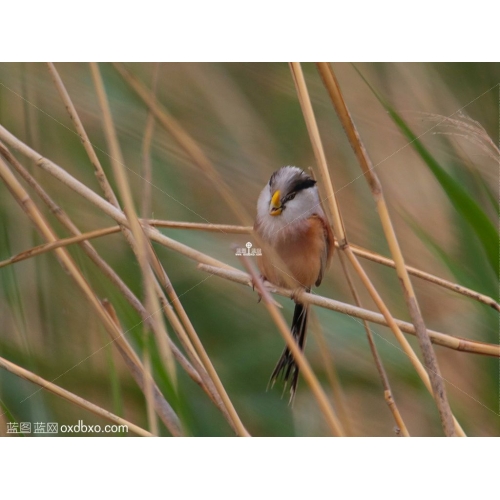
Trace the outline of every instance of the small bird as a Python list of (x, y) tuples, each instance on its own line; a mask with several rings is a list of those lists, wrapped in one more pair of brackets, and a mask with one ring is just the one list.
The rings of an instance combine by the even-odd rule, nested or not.
[[(258, 236), (262, 247), (262, 256), (257, 257), (257, 262), (263, 278), (275, 285), (294, 289), (294, 297), (298, 297), (301, 291), (310, 291), (313, 285), (319, 286), (332, 257), (334, 246), (334, 238), (326, 217), (321, 207), (316, 181), (299, 168), (291, 166), (285, 166), (274, 172), (258, 198), (256, 219), (254, 229)], [(279, 376), (283, 375), (285, 389), (290, 379), (290, 402), (292, 402), (296, 392), (299, 369), (289, 349), (286, 347), (271, 376), (270, 382), (273, 386)], [(307, 325), (308, 308), (295, 300), (295, 306), (291, 329), (291, 333), (302, 351), (304, 349)]]

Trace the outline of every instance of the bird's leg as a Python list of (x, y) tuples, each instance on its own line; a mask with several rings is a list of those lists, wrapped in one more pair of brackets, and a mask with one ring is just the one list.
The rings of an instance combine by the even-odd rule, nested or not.
[[(251, 280), (252, 290), (255, 291), (256, 285), (256, 281), (254, 277), (252, 275)], [(258, 297), (258, 301), (256, 302), (260, 303), (262, 298), (262, 295), (257, 290)], [(261, 274), (259, 278), (264, 284), (265, 282), (265, 277)]]
[[(265, 276), (261, 274), (259, 278), (262, 282), (266, 289), (270, 291), (271, 293), (275, 293), (276, 292), (276, 288), (275, 287), (272, 283), (267, 280)], [(262, 295), (260, 294), (258, 290), (257, 291), (255, 290), (256, 286), (256, 282), (252, 277), (251, 282), (252, 286), (252, 290), (255, 291), (258, 295), (258, 302), (256, 303), (260, 303), (262, 299)], [(282, 308), (281, 304), (280, 304), (272, 298), (273, 304), (279, 308)]]

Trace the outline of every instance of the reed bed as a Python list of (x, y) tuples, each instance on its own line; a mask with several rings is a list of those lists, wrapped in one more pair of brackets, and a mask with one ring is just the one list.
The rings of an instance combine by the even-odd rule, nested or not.
[[(93, 64), (0, 65), (0, 216), (3, 227), (0, 261), (1, 304), (0, 379), (1, 422), (51, 419), (66, 423), (80, 419), (128, 424), (130, 432), (143, 436), (358, 435), (498, 435), (499, 304), (495, 301), (498, 274), (497, 189), (495, 169), (499, 154), (490, 131), (497, 125), (483, 101), (494, 99), (495, 85), (488, 92), (471, 77), (459, 89), (446, 82), (445, 70), (467, 73), (467, 66), (399, 65), (261, 65)], [(315, 317), (307, 351), (300, 353), (288, 330), (292, 291), (260, 282), (250, 258), (236, 258), (234, 249), (256, 239), (251, 227), (257, 197), (271, 173), (285, 163), (312, 169), (336, 239), (334, 262), (322, 286), (298, 298), (312, 307)], [(267, 378), (284, 340), (294, 353), (303, 375), (293, 407), (276, 389), (266, 391)], [(439, 104), (427, 89), (428, 81), (438, 82)], [(468, 110), (476, 120), (459, 118)], [(412, 106), (428, 115), (406, 111)]]

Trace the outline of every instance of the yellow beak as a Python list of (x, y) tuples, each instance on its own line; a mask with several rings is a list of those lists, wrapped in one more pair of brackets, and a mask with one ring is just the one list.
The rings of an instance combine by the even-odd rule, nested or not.
[(282, 207), (280, 203), (280, 191), (276, 190), (273, 195), (271, 201), (269, 209), (270, 209), (270, 215), (274, 216), (279, 215), (282, 213)]

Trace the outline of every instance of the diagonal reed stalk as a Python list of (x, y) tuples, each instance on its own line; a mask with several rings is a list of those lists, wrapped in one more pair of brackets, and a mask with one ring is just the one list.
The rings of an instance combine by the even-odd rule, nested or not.
[[(234, 196), (233, 192), (225, 182), (209, 159), (196, 142), (174, 117), (168, 112), (166, 108), (157, 102), (153, 93), (121, 64), (114, 64), (115, 69), (119, 72), (122, 77), (131, 87), (144, 102), (149, 109), (155, 116), (161, 126), (172, 136), (191, 159), (194, 164), (203, 172), (210, 181), (215, 189), (225, 201), (242, 224), (250, 224), (251, 220), (239, 200)], [(267, 251), (273, 261), (280, 263), (283, 268), (287, 267), (277, 253), (273, 248), (267, 247)], [(296, 286), (295, 280), (293, 280), (289, 274), (285, 273), (289, 288)], [(263, 245), (258, 234), (254, 232), (253, 237), (262, 247)]]
[[(35, 162), (36, 166), (40, 168), (56, 178), (92, 203), (98, 208), (119, 223), (126, 226), (128, 222), (122, 211), (112, 205), (82, 183), (69, 174), (62, 168), (50, 160), (42, 156), (12, 134), (0, 124), (0, 139), (25, 156)], [(182, 253), (192, 259), (207, 264), (230, 269), (230, 266), (220, 261), (168, 237), (164, 235), (154, 228), (146, 225), (144, 228), (147, 235), (150, 239), (163, 245), (175, 251)]]
[[(163, 309), (187, 352), (200, 377), (206, 391), (219, 408), (238, 434), (244, 436), (248, 434), (237, 414), (201, 343), (198, 338), (196, 333), (173, 289), (163, 268), (156, 257), (148, 239), (145, 245), (154, 268), (161, 282), (166, 289), (175, 308), (178, 312), (191, 338), (196, 337), (198, 351), (203, 351), (202, 356), (205, 360), (205, 364), (208, 368), (208, 373), (200, 362), (200, 358), (195, 351), (183, 326), (178, 320), (160, 286), (154, 280), (153, 287), (159, 299)], [(106, 136), (110, 145), (112, 164), (119, 177), (119, 185), (122, 189), (129, 190), (124, 172), (124, 164), (112, 120), (102, 80), (97, 65), (91, 64), (92, 71), (95, 83), (104, 117)], [(139, 261), (143, 263), (143, 272), (149, 272), (144, 267), (144, 256), (138, 255), (137, 247), (128, 230), (124, 228), (123, 232), (127, 240), (138, 257)], [(167, 335), (157, 335), (161, 351), (165, 352), (168, 346), (164, 342), (165, 337), (171, 343)], [(130, 193), (122, 192), (122, 196), (126, 202), (126, 208), (133, 209)], [(158, 307), (152, 307), (153, 313), (148, 314), (148, 320), (162, 309)], [(129, 223), (118, 219), (119, 223), (125, 228), (129, 227)], [(150, 292), (147, 296), (156, 299), (156, 295)], [(138, 220), (134, 211), (132, 219)], [(73, 108), (75, 117), (77, 116), (75, 108)], [(107, 179), (103, 180), (107, 183)]]
[[(98, 315), (112, 339), (116, 344), (125, 358), (126, 363), (139, 386), (144, 390), (145, 380), (149, 376), (136, 354), (97, 297), (66, 249), (60, 248), (55, 250), (57, 257), (63, 267), (74, 280)], [(31, 199), (28, 194), (14, 176), (4, 161), (0, 158), (0, 176), (14, 197), (43, 237), (50, 242), (57, 239), (55, 233)], [(155, 398), (155, 406), (156, 410), (170, 432), (176, 436), (181, 435), (182, 431), (178, 417), (168, 403), (158, 391), (160, 397)]]
[[(95, 151), (89, 139), (82, 122), (67, 90), (56, 68), (53, 63), (47, 63), (51, 76), (79, 136), (90, 160), (95, 169), (97, 178), (107, 200), (116, 207), (120, 208), (117, 198), (108, 180)], [(158, 433), (157, 423), (154, 415), (153, 390), (151, 382), (152, 377), (146, 377), (145, 392), (147, 406), (148, 418), (152, 432), (156, 434)], [(146, 287), (146, 300), (148, 316), (151, 318), (151, 322), (144, 323), (147, 337), (149, 330), (148, 325), (151, 324), (156, 333), (162, 328), (158, 323), (158, 315), (154, 313), (159, 307), (154, 308), (154, 304), (150, 303), (148, 292), (150, 288)], [(125, 238), (133, 249), (137, 248), (132, 235), (128, 229), (122, 226), (122, 230)], [(147, 347), (144, 351), (144, 367), (150, 374), (150, 362)], [(171, 378), (175, 381), (175, 372), (172, 373), (173, 360), (170, 360), (170, 364), (166, 366)], [(171, 349), (167, 349), (171, 359), (172, 357)], [(160, 336), (163, 332), (160, 331), (156, 336)], [(138, 259), (142, 256), (139, 252)], [(126, 197), (125, 201), (130, 201)], [(122, 187), (123, 183), (118, 185)], [(131, 227), (134, 228), (133, 222)], [(165, 342), (162, 343), (164, 348)]]
[[(91, 239), (116, 233), (121, 230), (120, 225), (106, 228), (99, 229), (68, 238), (61, 239), (54, 243), (41, 245), (25, 251), (1, 262), (0, 267), (32, 257), (51, 250), (60, 246), (65, 246)], [(253, 228), (248, 226), (239, 226), (223, 224), (199, 223), (153, 219), (142, 219), (140, 223), (156, 227), (195, 230), (211, 232), (218, 232), (232, 234), (249, 234), (253, 233)], [(475, 300), (487, 305), (500, 312), (500, 305), (495, 300), (476, 291), (425, 272), (411, 266), (407, 265), (408, 273), (419, 278)], [(352, 243), (348, 243), (354, 254), (361, 257), (388, 267), (395, 268), (394, 261), (379, 254), (363, 248)], [(0, 153), (12, 164), (11, 157), (6, 156), (7, 152), (0, 144)], [(60, 208), (50, 209), (57, 213)], [(338, 242), (334, 242), (338, 249)]]
[[(191, 136), (171, 114), (167, 111), (165, 107), (156, 102), (155, 97), (151, 91), (121, 64), (114, 64), (114, 66), (124, 79), (144, 102), (157, 119), (159, 124), (172, 136), (191, 159), (196, 166), (202, 171), (211, 182), (214, 188), (226, 202), (236, 216), (242, 224), (248, 224), (252, 221), (238, 199), (234, 196), (233, 192), (225, 182), (209, 159)], [(280, 263), (283, 268), (287, 267), (277, 253), (273, 248), (267, 247), (267, 251), (273, 261)], [(291, 288), (296, 286), (295, 280), (291, 279), (290, 275), (285, 273), (288, 286)], [(260, 246), (263, 246), (259, 235), (254, 232), (253, 236)]]
[[(142, 158), (143, 180), (142, 191), (141, 216), (146, 219), (151, 211), (151, 187), (152, 173), (150, 151), (154, 130), (155, 121), (154, 116), (150, 113), (147, 120), (146, 128), (143, 143)], [(144, 351), (145, 365), (150, 363), (150, 337), (145, 322), (143, 325), (143, 334), (146, 344)], [(150, 401), (148, 398), (148, 414), (150, 421), (150, 428), (156, 425), (156, 418)], [(155, 92), (158, 78), (159, 62), (155, 67), (153, 79), (153, 92)]]
[(354, 436), (353, 424), (349, 411), (344, 391), (341, 384), (337, 370), (329, 351), (322, 326), (316, 314), (312, 310), (311, 319), (312, 333), (318, 345), (320, 355), (322, 359), (325, 372), (332, 391), (333, 401), (346, 436)]
[(50, 74), (62, 100), (74, 125), (77, 132), (94, 169), (97, 179), (106, 199), (115, 206), (119, 208), (119, 204), (115, 194), (110, 185), (106, 175), (92, 145), (86, 132), (82, 122), (58, 72), (53, 63), (47, 63)]
[(363, 144), (347, 107), (337, 80), (332, 68), (328, 63), (318, 63), (318, 69), (339, 118), (342, 124), (368, 184), (371, 190), (383, 228), (403, 291), (405, 300), (417, 333), (417, 337), (431, 383), (433, 393), (440, 415), (444, 431), (447, 436), (455, 436), (458, 430), (455, 426), (454, 418), (449, 404), (444, 381), (441, 376), (437, 358), (433, 349), (403, 257), (389, 213), (380, 181), (374, 170), (373, 165)]
[(150, 272), (150, 284), (152, 288), (149, 297), (154, 301), (155, 311), (160, 311), (156, 307), (158, 294), (164, 310), (168, 317), (173, 319), (174, 313), (167, 305), (168, 301), (162, 292), (159, 285), (155, 284), (151, 271), (147, 265), (148, 256), (159, 279), (170, 298), (172, 303), (180, 318), (183, 328), (176, 322), (183, 334), (185, 329), (188, 335), (183, 337), (185, 345), (191, 341), (201, 362), (215, 385), (238, 434), (242, 436), (249, 436), (248, 432), (242, 423), (205, 350), (190, 320), (178, 298), (166, 272), (155, 255), (150, 242), (145, 236), (134, 208), (131, 191), (127, 181), (124, 169), (124, 161), (119, 146), (104, 88), (97, 64), (91, 63), (95, 85), (99, 96), (104, 117), (106, 135), (110, 144), (111, 160), (125, 203), (125, 210), (127, 217), (130, 221), (133, 234), (145, 251), (149, 251), (149, 255), (140, 255), (138, 260), (143, 262), (142, 266), (145, 277)]
[[(155, 279), (150, 265), (155, 261), (150, 247), (151, 243), (145, 236), (135, 209), (133, 198), (125, 170), (124, 160), (114, 125), (106, 93), (97, 63), (90, 63), (91, 72), (98, 98), (103, 120), (104, 131), (110, 153), (110, 158), (113, 172), (124, 207), (124, 212), (129, 224), (130, 232), (124, 227), (123, 234), (135, 254), (142, 273), (144, 294), (144, 304), (152, 320), (154, 333), (159, 347), (160, 356), (173, 386), (177, 389), (177, 378), (173, 354), (168, 341), (168, 335), (164, 324), (159, 301), (155, 291)], [(145, 324), (144, 339), (146, 348), (144, 352), (146, 364), (150, 364), (149, 357), (150, 333)], [(151, 396), (151, 388), (146, 388), (146, 394)], [(148, 409), (152, 406), (148, 398)], [(149, 419), (153, 422), (153, 417), (149, 413)]]
[(122, 77), (144, 102), (149, 109), (154, 115), (158, 122), (165, 130), (171, 134), (192, 160), (194, 164), (199, 167), (213, 184), (215, 188), (241, 222), (245, 224), (250, 224), (251, 220), (239, 202), (236, 200), (231, 191), (206, 155), (198, 145), (175, 118), (158, 102), (152, 92), (141, 82), (134, 76), (121, 64), (113, 63), (113, 65)]
[[(107, 202), (54, 163), (40, 155), (10, 133), (0, 125), (0, 138), (32, 160), (41, 168), (52, 175), (89, 201), (105, 213), (117, 221), (123, 224), (127, 223), (123, 213)], [(239, 272), (230, 266), (203, 253), (169, 238), (149, 226), (144, 226), (148, 237), (161, 244), (199, 263), (213, 267), (213, 274), (220, 274), (223, 270)], [(434, 342), (454, 349), (500, 357), (500, 346), (453, 337), (437, 332), (429, 331)], [(321, 297), (316, 295), (309, 297), (307, 294), (303, 296), (310, 299), (309, 303), (321, 306), (383, 325), (389, 325), (382, 315), (368, 311), (336, 301), (322, 297), (317, 302), (314, 297)], [(397, 326), (406, 333), (415, 334), (414, 327), (406, 323), (396, 320)], [(241, 283), (247, 284), (248, 280), (239, 278)], [(0, 145), (0, 152), (5, 153), (5, 149)], [(282, 293), (283, 296), (291, 297), (291, 294)]]
[[(302, 303), (318, 306), (357, 318), (373, 323), (385, 326), (390, 326), (382, 314), (324, 297), (317, 294), (304, 292), (300, 297)], [(462, 339), (450, 336), (433, 330), (428, 330), (429, 334), (433, 342), (438, 345), (461, 351), (486, 355), (496, 357), (500, 357), (500, 346), (492, 344), (480, 343), (475, 343)], [(252, 287), (251, 279), (247, 274), (237, 270), (232, 270), (200, 263), (197, 268), (210, 274), (247, 286)], [(415, 329), (412, 324), (396, 319), (394, 319), (398, 329), (410, 334), (415, 335)], [(293, 291), (272, 285), (271, 290), (272, 292), (287, 298), (293, 298)]]
[[(100, 208), (102, 210), (120, 223), (126, 224), (123, 214), (86, 187), (70, 176), (63, 170), (25, 145), (6, 130), (0, 126), (0, 137), (33, 161), (40, 167), (53, 175)], [(149, 226), (145, 226), (145, 230), (150, 238), (198, 262), (217, 266), (213, 273), (220, 272), (232, 268), (221, 262), (163, 235)], [(468, 350), (498, 356), (498, 346), (486, 346), (488, 351), (476, 350), (475, 345), (484, 346), (480, 343), (468, 343), (468, 341), (447, 336), (440, 339), (445, 345), (461, 350)], [(324, 299), (326, 303), (316, 304), (346, 313), (360, 314), (355, 308), (349, 312), (349, 306)], [(379, 314), (374, 317), (370, 316), (366, 319), (382, 324), (386, 323), (385, 319)], [(167, 222), (163, 224), (168, 227), (191, 227), (187, 223), (171, 223)], [(399, 328), (411, 332), (411, 325), (398, 323)], [(434, 341), (442, 335), (436, 332), (430, 332)], [(206, 230), (220, 230), (215, 225), (207, 225)], [(247, 232), (246, 228), (237, 227), (235, 232)], [(205, 225), (193, 225), (197, 229), (205, 229)], [(242, 280), (238, 278), (241, 283), (248, 284), (248, 277)], [(360, 317), (367, 317), (362, 309)], [(313, 298), (310, 303), (315, 303)]]
[[(214, 403), (221, 411), (228, 422), (234, 429), (234, 424), (226, 410), (223, 402), (217, 392), (210, 378), (196, 356), (190, 357), (196, 370), (188, 361), (174, 343), (168, 339), (174, 355), (179, 363), (196, 384), (200, 385)], [(96, 265), (122, 293), (130, 304), (139, 314), (142, 320), (151, 327), (151, 318), (142, 304), (133, 293), (121, 279), (97, 253), (88, 241), (81, 241), (82, 248)], [(64, 211), (59, 207), (55, 203), (27, 171), (10, 153), (0, 142), (0, 153), (7, 159), (47, 205), (52, 213), (56, 216), (61, 223), (73, 233), (80, 233)], [(161, 396), (159, 392), (155, 387), (155, 397)], [(121, 231), (121, 226), (116, 226), (116, 232)], [(57, 247), (56, 242), (46, 245)], [(74, 239), (82, 240), (81, 234)], [(169, 306), (169, 304), (162, 304), (163, 308)], [(134, 366), (129, 364), (129, 369), (134, 369)], [(177, 332), (176, 322), (173, 327)], [(184, 338), (180, 337), (181, 343)], [(188, 354), (193, 354), (188, 350)]]
[[(59, 166), (47, 159), (42, 157), (28, 146), (7, 131), (4, 127), (0, 125), (0, 136), (9, 144), (36, 162), (37, 166), (47, 171), (80, 194), (92, 202), (122, 225), (127, 226), (128, 222), (125, 216), (122, 212), (84, 185), (75, 179)], [(191, 325), (187, 322), (188, 318), (186, 314), (183, 317), (186, 322), (188, 332), (196, 338), (196, 345), (203, 351), (199, 359), (205, 359), (207, 372), (213, 377), (214, 384), (218, 390), (221, 398), (227, 407), (228, 412), (238, 423), (239, 434), (244, 436), (248, 435), (237, 414), (209, 358)], [(144, 230), (149, 238), (186, 255), (196, 260), (207, 264), (230, 268), (225, 264), (163, 235), (155, 229), (145, 225)], [(183, 311), (179, 300), (174, 300), (173, 302), (178, 311)], [(173, 294), (173, 287), (166, 288)]]
[[(381, 380), (384, 391), (384, 398), (387, 403), (399, 430), (404, 437), (410, 437), (409, 433), (394, 399), (387, 374), (382, 361), (375, 344), (372, 333), (366, 320), (362, 321), (365, 330), (372, 355), (374, 359), (377, 371)], [(355, 286), (343, 256), (343, 252), (339, 252), (339, 258), (344, 275), (351, 293), (357, 306), (361, 308), (361, 300)], [(311, 176), (315, 179), (314, 170), (310, 168)], [(320, 201), (321, 205), (325, 214), (326, 211), (321, 200)]]
[[(81, 243), (81, 248), (110, 281), (118, 289), (133, 308), (137, 311), (144, 322), (151, 325), (151, 319), (142, 304), (134, 294), (114, 271), (99, 255), (88, 241), (86, 237), (81, 233), (61, 207), (58, 206), (31, 175), (9, 151), (0, 142), (0, 154), (13, 166), (23, 179), (27, 182), (55, 216), (63, 226), (76, 236), (66, 239), (69, 240), (74, 240)], [(204, 385), (198, 373), (191, 365), (173, 342), (172, 342), (170, 346), (174, 355), (179, 363), (193, 380), (205, 390), (210, 397), (213, 397), (214, 391), (210, 391), (208, 387)], [(64, 240), (58, 240), (54, 242), (40, 245), (39, 249), (46, 249), (57, 248), (62, 245), (58, 243)], [(113, 232), (120, 232), (121, 226), (116, 226)]]
[[(373, 299), (385, 318), (396, 337), (429, 391), (434, 397), (439, 410), (444, 430), (446, 435), (465, 434), (452, 414), (448, 404), (444, 384), (439, 372), (432, 371), (430, 377), (424, 368), (408, 342), (402, 334), (385, 304), (349, 246), (332, 182), (328, 169), (323, 147), (306, 84), (300, 63), (290, 63), (290, 67), (308, 130), (321, 177), (327, 193), (329, 211), (333, 218), (333, 230), (339, 242), (340, 249), (344, 251)], [(406, 291), (406, 295), (413, 321), (418, 335), (422, 335), (425, 328), (413, 297)], [(435, 356), (432, 348), (425, 350), (426, 362), (430, 363), (431, 357)], [(393, 256), (397, 268), (401, 265), (402, 261), (399, 253)], [(391, 239), (390, 246), (392, 253), (397, 244), (395, 237)], [(383, 213), (384, 220), (387, 224), (388, 213)], [(435, 363), (434, 368), (439, 369)]]
[[(410, 436), (409, 432), (403, 420), (394, 398), (388, 377), (379, 354), (371, 331), (366, 320), (363, 320), (363, 325), (365, 330), (372, 355), (384, 389), (384, 398), (402, 435), (406, 437)], [(361, 300), (357, 291), (341, 252), (339, 256), (342, 268), (347, 282), (357, 306), (361, 308)]]
[[(338, 209), (338, 213), (332, 212), (330, 209), (330, 219), (332, 219), (332, 213), (333, 215), (333, 221), (338, 227), (338, 231), (344, 234), (344, 239), (340, 240), (340, 245), (342, 249), (344, 249), (352, 264), (356, 268), (356, 263), (359, 267), (358, 272), (363, 280), (368, 289), (371, 290), (372, 296), (376, 297), (378, 295), (376, 291), (366, 275), (359, 262), (352, 254), (359, 256), (370, 258), (376, 262), (378, 262), (384, 265), (391, 265), (398, 270), (398, 275), (400, 275), (400, 268), (403, 268), (408, 271), (406, 276), (409, 281), (408, 274), (417, 275), (417, 273), (421, 273), (420, 277), (428, 280), (435, 283), (473, 298), (477, 300), (488, 304), (499, 311), (499, 305), (489, 297), (486, 297), (479, 294), (464, 287), (460, 287), (456, 285), (445, 280), (439, 281), (440, 279), (427, 274), (413, 268), (409, 268), (409, 266), (406, 266), (402, 258), (400, 262), (396, 259), (396, 263), (391, 260), (368, 251), (369, 250), (358, 249), (353, 245), (349, 244), (345, 235), (345, 229), (343, 226), (342, 217), (341, 219), (340, 209)], [(160, 240), (162, 244), (179, 252), (182, 253), (190, 258), (198, 261), (199, 262), (208, 262), (211, 260), (213, 264), (223, 267), (230, 272), (230, 267), (224, 264), (219, 262), (204, 254), (190, 248), (185, 245), (178, 244), (172, 240), (165, 237), (156, 232), (149, 227), (149, 223), (143, 220), (137, 220), (138, 224), (144, 226), (140, 229), (146, 233), (147, 237), (157, 241)], [(484, 352), (483, 351), (483, 345), (478, 342), (473, 342), (464, 349), (465, 344), (460, 340), (453, 337), (446, 336), (456, 343), (458, 341), (457, 347), (454, 348), (466, 350), (471, 346), (475, 349), (478, 345), (480, 350), (475, 352), (480, 352), (487, 353), (494, 355), (498, 355), (498, 346), (486, 345)], [(314, 134), (316, 139), (319, 139), (318, 143), (313, 142), (313, 148), (316, 148), (315, 153), (317, 157), (323, 154), (323, 158), (324, 162), (319, 162), (320, 165), (324, 164), (326, 168), (326, 159), (322, 150), (321, 141), (319, 137), (319, 132), (316, 127), (315, 133), (310, 131), (312, 137)], [(124, 233), (132, 229), (130, 219), (125, 209), (125, 217), (124, 221), (119, 219), (114, 218), (119, 222), (120, 225), (128, 229)], [(63, 240), (54, 241), (54, 242), (48, 245), (44, 246), (46, 250), (50, 248), (53, 249), (57, 246), (59, 248), (66, 246), (67, 242), (72, 239), (66, 239), (66, 244), (61, 244)], [(161, 270), (161, 264), (160, 267), (160, 273), (158, 277), (164, 287), (168, 290), (171, 285), (168, 280), (167, 276), (162, 277)], [(199, 372), (193, 371), (196, 373), (200, 372), (200, 375), (197, 376), (200, 381), (203, 377), (199, 376), (203, 373), (207, 373), (202, 369), (199, 358), (197, 357), (198, 365), (193, 364)], [(190, 144), (188, 139), (188, 141), (184, 143), (188, 146), (186, 150), (190, 149), (193, 144), (196, 148), (198, 146), (193, 140)], [(328, 182), (324, 182), (328, 189), (330, 187), (332, 188), (332, 192), (334, 193), (333, 186), (330, 181)], [(376, 303), (379, 307), (384, 307), (382, 300), (378, 296), (379, 302)], [(402, 325), (392, 318), (393, 321), (402, 331), (403, 329)], [(109, 200), (113, 206), (114, 204), (121, 213), (120, 207), (112, 202), (112, 200)], [(381, 316), (383, 321), (390, 324), (386, 317)], [(389, 214), (385, 205), (386, 211), (387, 212), (385, 215), (388, 219), (390, 224)], [(86, 237), (82, 246), (89, 245)], [(221, 229), (215, 229), (215, 225), (211, 225), (210, 230), (219, 230)], [(434, 342), (436, 337), (429, 331), (431, 337)], [(210, 172), (207, 168), (206, 173), (210, 178)], [(99, 232), (100, 231), (92, 232), (97, 237)], [(28, 258), (28, 251), (26, 251), (24, 257)], [(178, 302), (174, 295), (173, 303)], [(160, 301), (164, 307), (165, 305), (160, 296)], [(212, 177), (213, 181), (215, 178), (215, 183), (217, 183), (217, 177)], [(153, 261), (150, 264), (156, 265), (153, 259), (150, 259)], [(160, 291), (156, 290), (156, 294), (160, 295)], [(199, 226), (203, 225), (199, 225), (196, 229), (203, 229)], [(395, 245), (397, 246), (397, 240), (395, 240)], [(415, 328), (413, 326), (413, 333), (415, 332)], [(153, 105), (148, 104), (148, 108)], [(183, 140), (182, 133), (181, 134), (181, 140)], [(336, 215), (338, 220), (335, 222)], [(417, 306), (417, 315), (418, 313), (418, 303)], [(150, 115), (153, 113), (150, 109)], [(314, 115), (312, 115), (312, 119), (314, 120)], [(387, 314), (391, 315), (390, 314), (387, 309)], [(360, 141), (359, 143), (362, 148), (362, 145)], [(170, 123), (171, 129), (172, 127), (172, 123)], [(43, 159), (39, 165), (41, 166)], [(328, 173), (327, 167), (326, 169), (327, 175)], [(230, 190), (228, 194), (232, 194)], [(383, 211), (379, 210), (379, 214)], [(366, 255), (362, 255), (363, 251)], [(51, 248), (50, 245), (55, 245)], [(155, 122), (152, 120), (150, 121), (153, 123)], [(83, 239), (84, 235), (80, 237)], [(170, 339), (167, 340), (171, 343)], [(35, 252), (31, 255), (35, 255)], [(174, 125), (176, 124), (174, 120)], [(393, 250), (391, 247), (391, 252)], [(149, 93), (150, 96), (152, 93)], [(194, 229), (194, 226), (191, 228)], [(158, 283), (155, 284), (158, 286)], [(172, 299), (172, 296), (169, 297)], [(164, 124), (164, 128), (166, 128)], [(425, 325), (423, 328), (425, 329)], [(304, 86), (305, 88), (305, 81)], [(416, 298), (415, 303), (416, 305)], [(306, 120), (307, 123), (307, 117)], [(411, 288), (411, 282), (410, 285)]]
[[(500, 346), (454, 337), (436, 331), (429, 331), (433, 342), (442, 346), (462, 351), (500, 357)], [(383, 325), (388, 324), (382, 315), (373, 312), (316, 295), (312, 295), (310, 303), (336, 311)], [(97, 200), (103, 200), (96, 195), (97, 199), (90, 195), (91, 191), (47, 159), (39, 163), (42, 168), (56, 167), (48, 170), (77, 192), (100, 208), (111, 217), (121, 220), (112, 207), (104, 201), (101, 205)], [(197, 262), (214, 266), (213, 274), (220, 273), (218, 269), (237, 270), (203, 253), (164, 237), (159, 233), (150, 233), (149, 237), (157, 237), (158, 242), (180, 253)], [(66, 227), (73, 231), (63, 211), (50, 200), (40, 187), (12, 155), (0, 143), (0, 153), (9, 160), (44, 200), (52, 211)], [(108, 276), (115, 285), (122, 291), (129, 302), (141, 315), (144, 321), (149, 321), (145, 311), (140, 303), (114, 272)], [(178, 350), (175, 345), (170, 344), (177, 359), (195, 382), (201, 385), (210, 394), (207, 388), (203, 386), (200, 378)], [(0, 134), (3, 138), (12, 140), (12, 146), (17, 146), (30, 158), (34, 159), (39, 157), (35, 152), (9, 134), (2, 135), (5, 131), (0, 125)], [(396, 319), (397, 326), (403, 331), (415, 335), (414, 326)], [(103, 267), (105, 263), (100, 258), (96, 259), (95, 255), (89, 253), (90, 258), (94, 257), (96, 263), (106, 274), (110, 271), (109, 267)], [(58, 242), (48, 243), (49, 248), (59, 246)], [(163, 226), (170, 226), (171, 223), (167, 222)], [(239, 280), (246, 285), (245, 279)], [(85, 245), (83, 250), (88, 250)], [(118, 227), (114, 230), (119, 231)], [(176, 227), (176, 223), (172, 223)]]
[[(148, 116), (146, 123), (142, 146), (142, 162), (141, 160), (143, 182), (142, 185), (142, 194), (141, 215), (143, 219), (150, 217), (152, 205), (152, 173), (151, 150), (155, 127), (155, 116), (150, 110)], [(156, 91), (158, 82), (160, 62), (155, 63), (152, 85), (152, 93), (154, 98), (156, 98)]]
[(302, 351), (293, 337), (288, 326), (279, 310), (276, 306), (269, 292), (264, 285), (261, 278), (258, 276), (246, 259), (242, 257), (240, 260), (250, 275), (263, 300), (265, 306), (268, 310), (272, 319), (283, 337), (305, 379), (309, 385), (328, 424), (334, 436), (344, 436), (344, 431), (337, 417), (332, 408), (324, 391), (319, 383)]
[(141, 436), (153, 436), (153, 434), (138, 426), (86, 400), (35, 374), (1, 357), (0, 358), (0, 367), (28, 381), (33, 383), (50, 392), (97, 415), (118, 425), (126, 425), (128, 429)]

